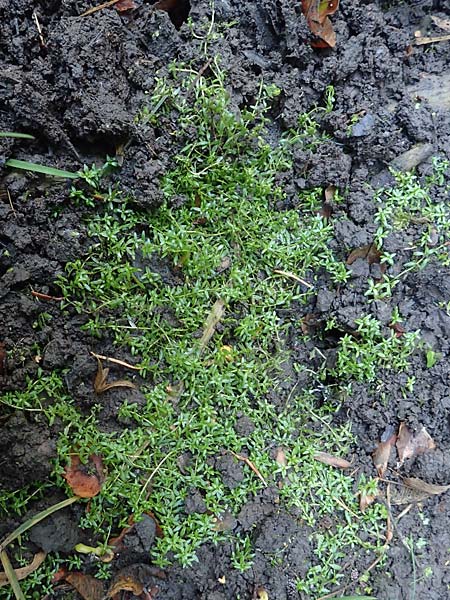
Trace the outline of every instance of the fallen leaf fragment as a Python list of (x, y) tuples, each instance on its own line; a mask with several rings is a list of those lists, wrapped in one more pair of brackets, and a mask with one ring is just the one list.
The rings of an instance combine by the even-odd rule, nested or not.
[(404, 487), (399, 490), (394, 490), (391, 499), (391, 503), (397, 505), (423, 501), (432, 496), (444, 493), (450, 489), (450, 485), (441, 486), (441, 485), (430, 484), (418, 478), (404, 478), (403, 483)]
[[(20, 568), (14, 569), (16, 576), (17, 580), (22, 580), (35, 571), (42, 563), (45, 559), (47, 552), (41, 551), (34, 555), (34, 557), (31, 563), (25, 566)], [(0, 587), (5, 586), (10, 584), (8, 578), (4, 572), (0, 572)]]
[(97, 394), (103, 393), (111, 389), (118, 387), (136, 388), (135, 384), (129, 381), (125, 380), (117, 380), (107, 384), (107, 380), (109, 373), (109, 368), (103, 368), (101, 360), (97, 357), (98, 367), (97, 372), (94, 381), (94, 389)]
[(257, 586), (254, 591), (253, 596), (253, 600), (269, 600), (269, 596), (267, 590), (262, 586)]
[(399, 460), (398, 466), (403, 465), (404, 461), (436, 448), (434, 441), (423, 426), (416, 435), (410, 431), (403, 421), (400, 425), (396, 446), (398, 452)]
[(151, 578), (156, 577), (162, 579), (166, 578), (165, 573), (160, 569), (141, 563), (135, 563), (124, 568), (116, 574), (106, 595), (105, 598), (122, 598), (121, 592), (130, 592), (135, 596), (140, 596), (146, 600), (153, 600), (158, 591), (157, 587), (148, 588), (148, 585)]
[(349, 468), (352, 463), (342, 458), (323, 452), (318, 451), (314, 455), (314, 459), (325, 464), (338, 468), (343, 469)]
[(218, 324), (222, 318), (225, 312), (225, 305), (224, 300), (218, 299), (214, 304), (206, 320), (204, 331), (202, 336), (200, 340), (200, 352), (203, 352), (206, 347), (211, 339), (215, 331)]
[(77, 572), (69, 572), (62, 578), (66, 581), (77, 591), (84, 600), (102, 600), (104, 596), (104, 590), (103, 583), (99, 580), (89, 575)]
[(308, 26), (313, 34), (319, 39), (312, 42), (312, 46), (318, 48), (334, 47), (336, 44), (336, 36), (331, 22), (328, 17), (336, 12), (339, 6), (339, 0), (301, 0), (303, 13), (305, 16)]
[(375, 263), (380, 263), (381, 257), (381, 253), (374, 243), (373, 243), (354, 249), (349, 255), (345, 264), (351, 265), (359, 258), (367, 260), (368, 264), (371, 265)]
[(384, 433), (376, 449), (373, 454), (373, 461), (376, 468), (379, 477), (383, 477), (386, 471), (390, 456), (392, 448), (394, 445), (397, 438), (396, 433), (392, 432), (392, 428), (388, 427)]
[(285, 451), (283, 447), (278, 447), (276, 450), (275, 461), (281, 466), (285, 466), (287, 465), (287, 461)]
[(359, 505), (361, 512), (365, 512), (366, 509), (376, 500), (377, 496), (376, 494), (371, 494), (364, 492), (360, 492), (359, 495)]
[(64, 477), (75, 495), (82, 498), (91, 498), (97, 495), (100, 491), (105, 479), (105, 470), (100, 456), (96, 455), (91, 455), (87, 464), (82, 464), (78, 455), (72, 455), (70, 465), (66, 467), (63, 477)]
[(115, 9), (119, 12), (125, 12), (129, 10), (131, 10), (137, 7), (137, 6), (133, 0), (119, 0), (115, 5)]
[(450, 31), (450, 20), (448, 19), (443, 19), (436, 16), (431, 16), (432, 21), (440, 28), (447, 31)]

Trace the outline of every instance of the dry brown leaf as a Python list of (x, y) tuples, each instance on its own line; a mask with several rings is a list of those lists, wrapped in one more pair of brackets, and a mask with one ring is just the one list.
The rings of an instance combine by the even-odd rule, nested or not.
[(211, 339), (216, 329), (217, 325), (222, 318), (225, 312), (225, 304), (223, 300), (218, 299), (214, 304), (207, 318), (203, 334), (200, 340), (200, 352), (203, 352), (206, 347)]
[(314, 455), (314, 459), (325, 464), (338, 468), (343, 469), (349, 468), (352, 463), (343, 458), (337, 457), (327, 453), (318, 451)]
[(311, 31), (319, 39), (310, 43), (314, 47), (320, 48), (333, 47), (336, 45), (336, 35), (333, 29), (332, 23), (328, 17), (336, 12), (339, 6), (339, 0), (301, 0), (302, 6), (302, 10)]
[(257, 586), (254, 590), (253, 596), (253, 600), (269, 600), (269, 596), (267, 590), (262, 586)]
[(361, 512), (365, 512), (366, 509), (376, 500), (377, 496), (376, 494), (368, 494), (360, 491), (359, 496), (359, 505)]
[(102, 582), (91, 576), (76, 572), (68, 572), (64, 579), (81, 595), (84, 600), (101, 600), (104, 596), (104, 588)]
[(393, 490), (391, 498), (391, 503), (395, 505), (408, 504), (425, 500), (431, 496), (442, 494), (450, 489), (450, 485), (441, 486), (441, 485), (430, 484), (418, 478), (404, 478), (403, 481), (404, 486), (398, 490)]
[(376, 468), (379, 477), (383, 477), (386, 471), (390, 456), (392, 448), (394, 445), (397, 438), (396, 434), (391, 432), (391, 428), (389, 428), (387, 433), (383, 436), (374, 453), (373, 454), (373, 461)]
[(236, 527), (236, 519), (230, 511), (225, 511), (219, 515), (214, 519), (213, 530), (219, 532), (230, 531)]
[(349, 255), (346, 261), (346, 264), (350, 265), (356, 261), (359, 258), (366, 259), (370, 266), (375, 263), (380, 263), (381, 257), (381, 253), (378, 249), (374, 243), (372, 243), (353, 250)]
[(281, 466), (285, 466), (287, 465), (287, 461), (285, 452), (283, 447), (278, 447), (276, 450), (275, 461)]
[(125, 380), (117, 380), (110, 383), (106, 383), (109, 373), (109, 368), (103, 368), (101, 360), (97, 357), (98, 367), (97, 372), (94, 381), (94, 389), (97, 394), (103, 393), (113, 388), (119, 387), (136, 388), (135, 384), (129, 381)]
[[(14, 569), (16, 576), (19, 581), (24, 579), (30, 574), (36, 570), (42, 563), (45, 559), (47, 552), (41, 551), (34, 555), (34, 557), (32, 562), (24, 567)], [(7, 576), (4, 572), (0, 572), (0, 587), (4, 586), (9, 585), (9, 581)]]
[(107, 593), (106, 597), (111, 598), (117, 594), (121, 591), (127, 591), (131, 592), (135, 596), (140, 596), (144, 590), (144, 586), (142, 582), (138, 581), (130, 575), (119, 575), (115, 579)]
[(431, 16), (432, 21), (440, 28), (446, 31), (450, 31), (450, 20), (448, 19), (442, 19), (436, 16)]
[(399, 460), (398, 466), (403, 465), (404, 461), (436, 448), (434, 441), (423, 426), (416, 435), (410, 431), (403, 421), (400, 425), (396, 446), (398, 452)]
[(82, 464), (78, 455), (72, 455), (70, 465), (66, 467), (63, 477), (64, 477), (75, 495), (84, 498), (91, 498), (97, 495), (100, 491), (105, 479), (105, 470), (100, 456), (96, 455), (91, 455), (87, 464)]

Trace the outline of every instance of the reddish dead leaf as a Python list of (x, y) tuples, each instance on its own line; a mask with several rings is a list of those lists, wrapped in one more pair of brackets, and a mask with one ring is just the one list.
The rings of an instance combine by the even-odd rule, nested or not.
[(278, 447), (276, 450), (275, 461), (281, 466), (285, 466), (287, 465), (287, 461), (285, 452), (283, 447)]
[(346, 261), (346, 264), (350, 265), (354, 263), (357, 259), (361, 258), (367, 260), (370, 266), (375, 263), (380, 263), (381, 253), (378, 249), (374, 243), (372, 243), (353, 250), (349, 255)]
[(82, 464), (78, 455), (71, 455), (71, 465), (66, 467), (64, 477), (75, 495), (84, 498), (91, 498), (97, 495), (100, 491), (105, 478), (105, 472), (101, 457), (97, 455), (91, 455), (87, 464)]
[(339, 6), (339, 0), (301, 0), (303, 13), (305, 16), (308, 26), (313, 34), (319, 39), (312, 42), (311, 46), (319, 48), (335, 47), (336, 43), (336, 35), (333, 29), (332, 23), (328, 17), (336, 12)]
[(350, 467), (351, 463), (343, 458), (337, 457), (327, 453), (323, 452), (316, 452), (314, 455), (314, 459), (325, 464), (338, 468), (345, 469)]
[(332, 185), (329, 185), (324, 191), (325, 202), (330, 205), (332, 205), (334, 198), (336, 194), (337, 190), (336, 186)]
[(98, 367), (97, 372), (94, 381), (94, 389), (97, 394), (103, 393), (111, 389), (119, 387), (136, 388), (135, 384), (129, 381), (125, 380), (117, 380), (107, 384), (107, 380), (109, 373), (109, 368), (103, 368), (101, 360), (97, 357)]
[(398, 337), (402, 337), (406, 330), (405, 329), (400, 323), (396, 322), (397, 323), (392, 323), (388, 326), (395, 332), (395, 337), (400, 338)]
[(423, 426), (416, 434), (410, 431), (403, 421), (400, 425), (398, 437), (396, 444), (399, 458), (398, 466), (403, 465), (404, 461), (436, 448), (434, 441)]
[(104, 596), (104, 592), (103, 583), (91, 576), (76, 572), (68, 572), (64, 579), (81, 595), (84, 600), (102, 600)]
[(125, 12), (129, 10), (131, 10), (137, 7), (137, 6), (133, 0), (119, 0), (114, 6), (117, 11), (120, 12)]
[(378, 446), (373, 454), (373, 461), (376, 468), (379, 477), (383, 477), (386, 471), (390, 456), (392, 448), (396, 441), (397, 437), (395, 432), (393, 432), (392, 427), (388, 427), (384, 433)]

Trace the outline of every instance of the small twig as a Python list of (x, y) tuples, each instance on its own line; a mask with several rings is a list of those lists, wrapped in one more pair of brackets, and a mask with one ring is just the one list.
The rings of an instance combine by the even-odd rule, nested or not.
[(57, 297), (38, 292), (32, 289), (31, 294), (35, 297), (41, 300), (63, 301), (66, 298), (62, 297)]
[(106, 8), (110, 7), (119, 2), (119, 0), (110, 0), (104, 3), (89, 9), (80, 15), (80, 17), (84, 17)]
[(427, 44), (441, 42), (450, 40), (450, 34), (442, 36), (434, 37), (419, 36), (413, 41), (417, 45), (425, 45)]
[(268, 487), (268, 485), (266, 481), (260, 472), (257, 468), (249, 459), (250, 458), (235, 453), (231, 450), (228, 451), (237, 459), (245, 463), (253, 471), (266, 487)]
[(37, 15), (36, 10), (34, 10), (32, 14), (32, 17), (36, 25), (36, 27), (38, 31), (40, 43), (42, 47), (46, 47), (46, 45), (43, 34), (43, 31)]
[[(167, 454), (158, 464), (147, 479), (141, 491), (139, 496), (138, 501), (139, 502), (147, 487), (150, 483), (153, 478), (167, 459), (172, 455), (174, 451), (172, 451)], [(146, 499), (148, 497), (148, 493), (147, 495)]]
[(98, 359), (108, 361), (112, 363), (117, 364), (130, 369), (137, 370), (141, 370), (141, 367), (132, 365), (122, 360), (109, 357), (102, 355), (97, 354), (93, 352), (90, 352), (91, 355)]
[(298, 282), (302, 284), (306, 287), (312, 290), (314, 286), (308, 282), (294, 274), (294, 273), (276, 269), (274, 269), (274, 272), (280, 275), (293, 279)]
[(360, 520), (361, 517), (359, 516), (354, 512), (339, 498), (335, 498), (334, 500), (343, 508), (347, 511), (358, 520)]
[(337, 594), (341, 594), (345, 592), (348, 587), (348, 585), (345, 586), (318, 598), (317, 600), (326, 600), (332, 598), (336, 598), (338, 597)]
[(17, 217), (17, 215), (15, 209), (13, 205), (11, 196), (8, 188), (6, 186), (6, 191), (8, 198), (11, 209), (15, 217)]

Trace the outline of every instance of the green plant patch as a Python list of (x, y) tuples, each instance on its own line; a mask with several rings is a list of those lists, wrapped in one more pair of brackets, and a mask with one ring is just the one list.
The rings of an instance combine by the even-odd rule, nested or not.
[[(309, 301), (320, 272), (337, 285), (347, 281), (347, 268), (331, 251), (332, 227), (315, 211), (321, 191), (313, 190), (299, 200), (300, 209), (279, 211), (274, 206), (285, 196), (278, 175), (290, 168), (292, 148), (297, 144), (318, 145), (322, 139), (312, 113), (301, 118), (298, 129), (287, 134), (274, 145), (267, 142), (267, 112), (278, 90), (262, 84), (253, 106), (239, 109), (231, 104), (223, 73), (214, 61), (213, 76), (206, 78), (186, 67), (172, 68), (170, 77), (160, 80), (138, 120), (154, 123), (170, 118), (174, 126), (177, 150), (172, 171), (161, 181), (167, 200), (153, 215), (139, 210), (118, 190), (111, 190), (102, 209), (91, 215), (87, 226), (92, 243), (87, 255), (68, 264), (59, 284), (68, 305), (89, 318), (84, 328), (99, 339), (107, 332), (117, 346), (132, 354), (146, 383), (140, 386), (144, 403), (123, 402), (118, 411), (119, 431), (104, 431), (101, 424), (101, 401), (88, 416), (81, 414), (65, 390), (62, 374), (42, 375), (23, 392), (3, 394), (0, 401), (12, 408), (41, 412), (61, 430), (53, 479), (70, 493), (61, 475), (74, 447), (83, 459), (100, 453), (109, 474), (100, 494), (91, 500), (81, 522), (103, 542), (126, 525), (131, 514), (135, 518), (151, 510), (165, 533), (151, 550), (153, 563), (164, 567), (175, 560), (185, 566), (197, 561), (196, 549), (205, 541), (233, 541), (232, 566), (242, 572), (251, 567), (254, 553), (251, 537), (240, 538), (216, 525), (224, 514), (235, 514), (267, 484), (275, 486), (284, 478), (279, 493), (282, 506), (299, 511), (301, 524), (310, 527), (315, 560), (297, 587), (312, 598), (328, 593), (342, 579), (341, 563), (350, 553), (367, 556), (367, 566), (383, 548), (386, 514), (383, 505), (373, 505), (360, 515), (353, 477), (313, 459), (318, 450), (345, 456), (354, 440), (349, 426), (332, 427), (333, 406), (316, 407), (314, 390), (296, 390), (293, 376), (291, 394), (282, 389), (286, 376), (281, 367), (290, 358), (283, 344), (287, 331), (298, 322), (294, 307)], [(226, 484), (217, 462), (225, 456), (239, 463), (235, 455), (245, 455), (260, 475), (242, 461), (242, 478), (233, 487)], [(193, 491), (201, 495), (205, 511), (187, 515), (185, 501)], [(219, 300), (225, 310), (208, 336), (204, 331)], [(243, 415), (253, 424), (250, 432), (244, 436), (237, 425)], [(327, 516), (334, 521), (331, 530), (317, 528), (317, 521)], [(98, 173), (85, 168), (83, 177), (98, 183)], [(273, 456), (281, 446), (287, 459), (280, 465)], [(74, 190), (73, 198), (91, 203), (84, 191)], [(275, 405), (270, 398), (275, 394), (285, 399)], [(179, 208), (172, 208), (174, 196), (180, 200)], [(9, 592), (0, 589), (0, 598), (9, 598)]]

